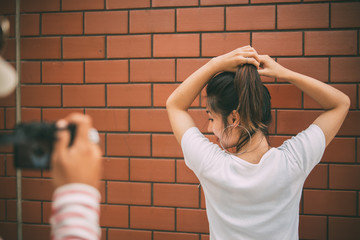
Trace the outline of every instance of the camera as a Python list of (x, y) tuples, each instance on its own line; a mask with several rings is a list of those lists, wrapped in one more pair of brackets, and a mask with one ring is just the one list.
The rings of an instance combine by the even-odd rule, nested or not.
[(51, 157), (53, 148), (56, 141), (56, 132), (62, 130), (66, 130), (70, 131), (70, 139), (69, 146), (71, 146), (73, 142), (76, 131), (76, 124), (70, 124), (64, 129), (58, 128), (55, 123), (45, 123), (34, 122), (30, 123), (23, 123), (16, 125), (14, 133), (6, 135), (0, 135), (0, 145), (8, 145), (10, 144), (14, 146), (14, 164), (15, 168), (30, 169), (51, 169)]

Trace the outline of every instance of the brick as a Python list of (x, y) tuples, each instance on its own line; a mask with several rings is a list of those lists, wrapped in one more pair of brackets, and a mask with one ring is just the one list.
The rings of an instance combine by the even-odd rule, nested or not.
[(151, 56), (151, 39), (150, 35), (131, 35), (127, 36), (107, 36), (107, 58), (142, 58)]
[(278, 17), (277, 25), (278, 29), (293, 29), (316, 28), (329, 28), (329, 4), (318, 3), (320, 4), (305, 4), (279, 5), (277, 9), (277, 19)]
[(360, 66), (360, 57), (350, 57), (346, 58), (341, 57), (337, 58), (331, 58), (330, 61), (331, 66), (330, 71), (330, 81), (333, 82), (354, 82), (358, 83), (360, 80), (360, 78), (356, 70), (357, 70), (358, 66)]
[(356, 215), (356, 192), (344, 191), (307, 190), (304, 190), (303, 197), (304, 195), (304, 214), (313, 214), (334, 215), (343, 215), (352, 216)]
[(360, 8), (360, 4), (359, 2), (355, 2), (353, 3), (332, 3), (331, 6), (331, 27), (334, 28), (343, 28), (360, 27), (360, 18), (358, 12), (359, 14)]
[(302, 93), (298, 88), (293, 85), (289, 84), (267, 84), (266, 86), (268, 89), (270, 93), (271, 97), (271, 107), (274, 108), (301, 108), (302, 106)]
[(133, 228), (147, 229), (156, 230), (175, 230), (175, 210), (172, 208), (145, 207), (144, 207), (130, 207), (130, 227)]
[(16, 46), (15, 39), (8, 39), (7, 42), (6, 47), (3, 52), (2, 55), (2, 57), (6, 60), (10, 61), (11, 60), (15, 61), (16, 57)]
[(42, 82), (45, 83), (82, 83), (83, 81), (83, 62), (42, 62)]
[(191, 232), (208, 233), (209, 231), (209, 225), (207, 219), (206, 212), (205, 210), (193, 209), (177, 209), (177, 230), (180, 231)]
[(125, 11), (106, 11), (102, 12), (85, 12), (84, 28), (85, 34), (113, 34), (128, 33), (128, 13)]
[(94, 107), (98, 107), (105, 106), (105, 86), (103, 85), (66, 85), (64, 86), (63, 87), (63, 106), (66, 107), (83, 107), (85, 106), (90, 107), (90, 106)]
[[(356, 158), (358, 163), (359, 161), (360, 163), (360, 151), (356, 151), (357, 153)], [(358, 137), (356, 140), (357, 143), (356, 146), (357, 149), (360, 149), (360, 142)]]
[(328, 165), (324, 164), (320, 164), (316, 165), (307, 178), (304, 184), (304, 188), (320, 188), (324, 189), (328, 188)]
[(21, 64), (21, 83), (40, 83), (41, 72), (40, 69), (40, 62), (28, 62), (22, 61)]
[(8, 176), (15, 177), (16, 175), (16, 170), (14, 166), (14, 159), (13, 161), (14, 157), (13, 154), (11, 155), (7, 155), (6, 158), (6, 176)]
[(296, 134), (307, 128), (316, 118), (321, 113), (320, 111), (300, 110), (278, 110), (277, 113), (277, 134)]
[(326, 162), (345, 163), (354, 163), (355, 161), (355, 139), (351, 138), (334, 138), (330, 144), (327, 147), (325, 151), (324, 155), (322, 159), (322, 162)]
[(130, 12), (130, 33), (149, 33), (170, 32), (175, 32), (175, 10), (135, 10)]
[(108, 203), (124, 204), (139, 205), (151, 205), (151, 183), (142, 183), (120, 182), (108, 182), (107, 187), (108, 190), (107, 195), (107, 199)]
[(5, 213), (6, 211), (6, 200), (0, 200), (0, 211), (1, 209), (0, 214), (0, 219), (1, 221), (5, 221), (6, 219)]
[[(39, 35), (40, 31), (40, 15), (38, 14), (21, 14), (20, 19), (20, 23), (21, 27), (20, 32), (21, 36), (32, 36)], [(7, 17), (10, 23), (10, 29), (9, 36), (11, 37), (15, 37), (15, 16), (9, 16), (11, 17)]]
[(60, 37), (42, 37), (40, 38), (22, 38), (21, 41), (21, 58), (24, 59), (59, 59), (61, 56), (61, 44)]
[(167, 111), (164, 109), (131, 109), (130, 112), (130, 131), (134, 132), (138, 131), (143, 132), (171, 132), (171, 127), (169, 122), (168, 119)]
[[(0, 176), (5, 176), (5, 155), (0, 155)], [(3, 214), (4, 213), (0, 211), (0, 214)], [(0, 206), (2, 203), (2, 201), (0, 201)], [(0, 215), (1, 216), (3, 215)]]
[(5, 121), (5, 128), (8, 129), (14, 129), (16, 122), (16, 115), (15, 108), (6, 108), (5, 111), (6, 116)]
[(360, 230), (359, 226), (360, 222), (360, 218), (355, 218), (335, 217), (329, 217), (329, 221), (328, 228), (329, 239), (356, 239), (360, 238)]
[(29, 240), (33, 239), (44, 240), (48, 239), (51, 234), (51, 227), (47, 225), (43, 225), (25, 224), (23, 226), (23, 230), (24, 240)]
[(252, 40), (253, 46), (259, 54), (267, 54), (273, 56), (294, 56), (302, 54), (302, 32), (277, 32), (269, 33), (261, 32), (257, 32), (252, 34)]
[[(251, 0), (252, 5), (253, 4), (262, 3), (275, 3), (290, 2), (301, 2), (301, 0)], [(318, 1), (320, 1), (318, 0), (316, 0)], [(323, 0), (320, 0), (321, 1)]]
[(152, 7), (168, 7), (185, 6), (197, 6), (198, 4), (198, 0), (153, 0), (152, 3)]
[(356, 31), (313, 31), (309, 32), (305, 32), (305, 55), (334, 55), (357, 54), (357, 35)]
[(85, 82), (90, 83), (113, 83), (128, 82), (128, 60), (106, 60), (104, 61), (85, 61)]
[(43, 120), (49, 122), (56, 121), (61, 119), (64, 118), (72, 113), (76, 112), (79, 113), (84, 113), (83, 109), (69, 108), (65, 109), (55, 108), (51, 108), (47, 109), (43, 109), (42, 112)]
[(329, 185), (331, 189), (347, 189), (351, 190), (356, 189), (360, 189), (360, 166), (356, 165), (330, 165), (329, 168)]
[(36, 121), (40, 122), (41, 120), (41, 109), (39, 108), (21, 108), (21, 118), (22, 122), (29, 122)]
[(108, 180), (129, 180), (129, 160), (126, 158), (105, 158), (103, 161), (103, 179)]
[(50, 202), (43, 202), (42, 207), (42, 213), (43, 223), (50, 223), (50, 219), (52, 208), (52, 203)]
[(311, 216), (301, 215), (299, 219), (299, 238), (302, 239), (326, 239), (327, 237), (327, 220), (326, 216)]
[(175, 59), (145, 59), (147, 60), (139, 59), (135, 59), (130, 61), (130, 81), (133, 82), (175, 82)]
[[(22, 204), (22, 219), (24, 223), (41, 223), (41, 202), (37, 201), (23, 201)], [(8, 201), (7, 202), (7, 215), (8, 221), (17, 221), (17, 202), (14, 200), (10, 200)]]
[(107, 134), (107, 154), (110, 156), (150, 156), (150, 135), (146, 134)]
[(150, 231), (137, 230), (121, 229), (108, 229), (108, 240), (128, 239), (135, 240), (151, 240), (152, 238), (152, 232)]
[(39, 107), (44, 106), (59, 107), (61, 104), (61, 87), (58, 85), (25, 85), (21, 86), (21, 105), (24, 107), (35, 107), (33, 106)]
[(130, 85), (107, 85), (107, 102), (108, 106), (112, 107), (117, 106), (151, 106), (151, 84), (132, 84)]
[(198, 57), (200, 53), (200, 39), (198, 34), (162, 34), (160, 35), (154, 35), (154, 40), (153, 38), (154, 43), (153, 45), (154, 57)]
[(182, 233), (168, 232), (154, 232), (154, 240), (166, 240), (170, 239), (175, 240), (197, 240), (199, 239), (197, 234)]
[(97, 130), (102, 131), (128, 131), (128, 110), (126, 109), (86, 109), (86, 114), (87, 114), (92, 117), (93, 123), (93, 125)]
[(60, 11), (60, 0), (34, 0), (30, 2), (28, 1), (21, 1), (21, 5), (20, 6), (21, 12), (43, 12), (56, 11)]
[[(177, 70), (176, 81), (181, 82), (183, 81), (199, 68), (207, 63), (210, 59), (178, 59), (177, 62)], [(223, 36), (233, 36), (228, 34), (226, 35)], [(211, 34), (211, 36), (215, 36), (217, 35)], [(235, 41), (237, 41), (239, 40), (237, 37)], [(204, 40), (203, 42), (203, 46), (205, 44)], [(205, 33), (204, 35), (203, 33), (203, 39), (204, 37)], [(228, 41), (227, 44), (230, 44)], [(201, 51), (204, 51), (204, 47), (203, 50)], [(218, 40), (217, 43), (219, 43)], [(226, 45), (225, 43), (224, 46)]]
[(358, 111), (350, 111), (345, 119), (344, 123), (343, 124), (338, 133), (338, 135), (354, 136), (360, 135), (360, 126), (357, 124), (360, 120), (360, 112)]
[(248, 2), (248, 0), (200, 0), (200, 5), (224, 5), (241, 4), (247, 4)]
[(104, 1), (102, 0), (62, 0), (62, 9), (63, 11), (74, 10), (87, 10), (104, 9)]
[(5, 110), (4, 108), (0, 108), (0, 129), (5, 129)]
[(199, 190), (196, 185), (172, 184), (154, 184), (153, 189), (153, 204), (156, 206), (162, 206), (185, 207), (189, 207), (194, 208), (199, 207)]
[(15, 2), (11, 0), (4, 0), (0, 2), (0, 14), (15, 14), (15, 10), (16, 2)]
[(248, 33), (205, 33), (203, 34), (202, 35), (202, 56), (216, 56), (224, 54), (236, 49), (242, 46), (249, 45), (250, 43), (250, 34)]
[[(228, 7), (226, 10), (226, 30), (230, 31), (235, 30), (266, 30), (275, 29), (275, 6), (243, 6), (241, 7)], [(249, 19), (256, 19), (256, 21), (249, 21)]]
[(100, 216), (100, 225), (103, 227), (118, 227), (125, 228), (129, 227), (128, 218), (129, 211), (128, 206), (110, 205), (101, 205), (100, 208), (101, 215)]
[[(300, 73), (314, 78), (321, 81), (326, 82), (328, 81), (329, 77), (328, 71), (329, 67), (329, 62), (328, 58), (278, 58), (277, 61), (278, 63), (287, 68)], [(277, 80), (280, 81), (284, 81), (286, 80), (280, 79)]]
[[(334, 85), (330, 85), (333, 87), (339, 90), (344, 93), (349, 97), (351, 102), (350, 109), (355, 109), (357, 104), (357, 86), (354, 84), (338, 84)], [(311, 98), (306, 94), (304, 94), (304, 108), (322, 108), (321, 105)]]
[(181, 8), (177, 9), (177, 31), (180, 32), (214, 31), (220, 31), (224, 30), (224, 8), (220, 7), (216, 7), (212, 8)]
[(0, 197), (3, 199), (11, 199), (16, 198), (16, 178), (11, 177), (0, 177), (0, 182), (2, 187), (0, 189)]
[(199, 181), (194, 172), (187, 167), (184, 160), (177, 160), (176, 163), (176, 181), (180, 183), (199, 183)]
[(200, 206), (202, 209), (206, 209), (206, 204), (204, 192), (202, 188), (201, 187), (201, 185), (199, 185), (199, 189), (200, 187), (201, 189), (201, 193), (200, 197), (201, 201)]
[(83, 32), (83, 14), (79, 12), (72, 12), (70, 13), (48, 13), (42, 14), (42, 23), (41, 27), (42, 31), (42, 34), (47, 35), (73, 35), (82, 34)]
[(155, 157), (183, 157), (182, 151), (180, 146), (173, 135), (163, 134), (153, 134), (152, 139), (152, 156)]
[(35, 179), (27, 178), (22, 180), (22, 195), (23, 199), (30, 200), (51, 200), (52, 198), (52, 194), (54, 189), (53, 184), (51, 179)]
[(141, 8), (146, 8), (150, 7), (150, 0), (138, 0), (126, 1), (110, 0), (106, 0), (106, 8), (109, 9), (122, 9)]
[(93, 58), (104, 58), (105, 54), (105, 37), (101, 36), (95, 36), (93, 37), (64, 37), (63, 40), (63, 58), (68, 59), (72, 59)]
[(201, 238), (201, 240), (209, 240), (209, 238), (210, 240), (209, 235), (203, 235), (202, 233)]
[(141, 181), (162, 182), (175, 182), (175, 161), (167, 159), (130, 159), (130, 181)]
[(17, 239), (17, 224), (15, 223), (2, 222), (1, 224), (0, 222), (0, 230), (1, 234), (4, 239)]

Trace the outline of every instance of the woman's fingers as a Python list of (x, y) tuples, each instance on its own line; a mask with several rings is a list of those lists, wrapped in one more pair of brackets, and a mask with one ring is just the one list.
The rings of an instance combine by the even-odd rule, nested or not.
[(63, 120), (59, 120), (56, 124), (57, 128), (62, 130), (58, 130), (56, 134), (57, 134), (57, 140), (54, 145), (54, 149), (61, 152), (62, 151), (63, 151), (68, 147), (70, 139), (70, 134), (67, 130), (66, 128), (68, 124), (67, 121), (62, 119)]
[(259, 68), (260, 64), (255, 58), (251, 57), (245, 57), (244, 60), (245, 62), (242, 64), (250, 64), (254, 65), (257, 69)]

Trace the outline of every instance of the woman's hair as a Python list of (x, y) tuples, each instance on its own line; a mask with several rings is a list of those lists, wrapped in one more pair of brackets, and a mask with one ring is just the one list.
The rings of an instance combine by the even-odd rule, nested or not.
[[(207, 93), (207, 103), (209, 108), (216, 113), (221, 114), (225, 129), (227, 129), (228, 123), (227, 119), (234, 109), (239, 113), (240, 119), (240, 125), (248, 130), (251, 136), (258, 130), (262, 131), (266, 137), (268, 134), (268, 129), (272, 119), (271, 114), (271, 99), (269, 91), (262, 83), (256, 67), (250, 64), (246, 64), (238, 67), (236, 73), (228, 72), (223, 72), (215, 76), (209, 81), (206, 89)], [(235, 149), (238, 151), (249, 142), (250, 138), (248, 133), (243, 130)], [(227, 131), (223, 131), (227, 135)]]

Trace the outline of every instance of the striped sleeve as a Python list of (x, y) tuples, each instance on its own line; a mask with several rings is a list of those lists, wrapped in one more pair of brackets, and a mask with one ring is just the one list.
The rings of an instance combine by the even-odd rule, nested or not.
[(53, 195), (52, 214), (50, 219), (51, 227), (51, 239), (55, 240), (76, 239), (98, 240), (101, 236), (101, 231), (99, 225), (100, 205), (99, 207), (100, 198), (100, 194), (98, 190), (86, 184), (73, 183), (62, 186), (57, 189), (56, 190)]

